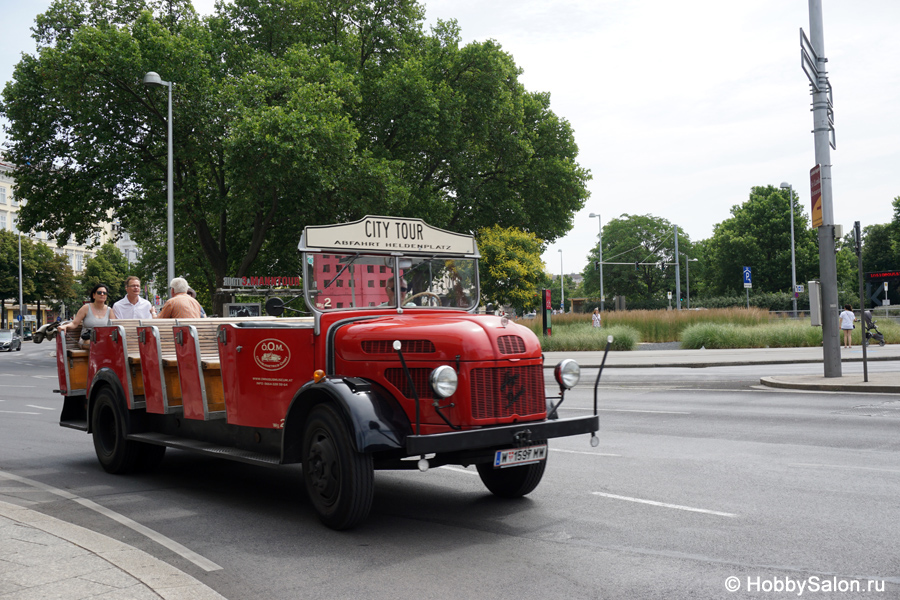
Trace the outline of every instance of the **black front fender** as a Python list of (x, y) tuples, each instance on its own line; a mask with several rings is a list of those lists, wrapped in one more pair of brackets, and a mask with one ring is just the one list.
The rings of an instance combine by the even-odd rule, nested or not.
[(404, 411), (397, 401), (381, 387), (361, 378), (330, 377), (316, 383), (310, 381), (299, 390), (292, 401), (285, 423), (282, 452), (283, 462), (288, 463), (300, 462), (302, 458), (302, 444), (303, 426), (309, 413), (316, 404), (330, 402), (337, 407), (350, 433), (356, 451), (366, 453), (402, 449), (406, 447), (406, 437), (412, 434), (412, 427)]

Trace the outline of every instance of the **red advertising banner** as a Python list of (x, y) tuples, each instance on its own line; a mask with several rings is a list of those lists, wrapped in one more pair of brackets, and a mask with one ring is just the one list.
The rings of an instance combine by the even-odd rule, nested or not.
[(821, 165), (816, 165), (810, 172), (811, 198), (811, 219), (813, 228), (817, 228), (823, 225), (822, 209), (821, 176)]

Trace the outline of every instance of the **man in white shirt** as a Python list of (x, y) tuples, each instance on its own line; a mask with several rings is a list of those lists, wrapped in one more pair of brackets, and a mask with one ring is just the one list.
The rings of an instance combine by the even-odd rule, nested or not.
[(129, 276), (126, 280), (126, 297), (116, 302), (113, 306), (113, 313), (112, 318), (117, 319), (148, 319), (156, 317), (156, 309), (149, 301), (140, 297), (141, 285), (140, 279), (135, 276)]

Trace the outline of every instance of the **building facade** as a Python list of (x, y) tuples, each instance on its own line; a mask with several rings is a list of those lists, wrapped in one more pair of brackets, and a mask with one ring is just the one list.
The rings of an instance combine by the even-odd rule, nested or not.
[[(46, 232), (32, 232), (21, 234), (36, 242), (45, 243), (58, 254), (65, 255), (76, 277), (84, 270), (86, 261), (93, 256), (99, 245), (112, 237), (112, 225), (105, 227), (102, 233), (94, 237), (90, 247), (78, 244), (71, 239), (62, 247), (58, 246), (57, 240), (50, 239)], [(19, 208), (24, 205), (24, 201), (15, 195), (14, 165), (0, 159), (0, 229), (16, 234), (20, 233), (17, 226)], [(38, 313), (36, 304), (29, 304), (24, 312), (25, 327), (31, 329), (59, 316), (48, 306), (54, 299), (46, 299), (41, 302), (41, 314)], [(0, 328), (13, 328), (16, 324), (16, 318), (19, 313), (19, 301), (17, 296), (5, 299), (5, 310), (0, 311)]]

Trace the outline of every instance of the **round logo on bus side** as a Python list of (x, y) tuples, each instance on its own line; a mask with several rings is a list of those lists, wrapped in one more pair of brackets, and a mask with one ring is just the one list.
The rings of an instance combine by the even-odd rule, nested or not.
[(269, 371), (275, 371), (284, 368), (289, 362), (291, 357), (289, 348), (285, 343), (278, 339), (268, 338), (259, 342), (254, 349), (253, 355), (256, 363), (259, 367)]

